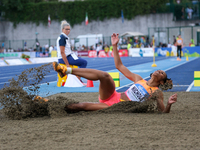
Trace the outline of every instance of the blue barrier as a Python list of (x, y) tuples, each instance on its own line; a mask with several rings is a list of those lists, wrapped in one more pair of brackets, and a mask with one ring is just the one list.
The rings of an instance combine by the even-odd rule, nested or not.
[(157, 55), (158, 56), (166, 56), (167, 50), (170, 54), (172, 50), (172, 48), (155, 48), (155, 52)]
[(200, 46), (197, 46), (193, 47), (183, 47), (183, 49), (182, 49), (184, 53), (185, 53), (189, 56), (187, 57), (200, 57)]
[[(183, 54), (184, 52), (184, 56), (193, 57), (200, 57), (200, 46), (196, 46), (194, 47), (183, 47), (182, 49)], [(166, 56), (166, 55), (168, 51), (170, 55), (172, 51), (172, 48), (155, 48), (156, 57), (157, 56)], [(175, 51), (176, 53), (176, 51), (174, 48)], [(175, 48), (177, 47), (173, 47)]]

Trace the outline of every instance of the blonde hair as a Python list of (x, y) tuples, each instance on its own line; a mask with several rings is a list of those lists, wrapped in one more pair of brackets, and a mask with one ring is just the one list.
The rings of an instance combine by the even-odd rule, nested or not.
[(64, 21), (61, 21), (61, 30), (62, 32), (62, 28), (63, 30), (65, 26), (70, 26), (70, 25), (66, 20), (62, 20)]

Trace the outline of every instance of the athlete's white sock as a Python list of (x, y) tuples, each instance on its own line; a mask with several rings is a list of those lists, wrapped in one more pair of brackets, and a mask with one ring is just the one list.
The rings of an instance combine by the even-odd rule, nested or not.
[(66, 74), (71, 74), (72, 72), (72, 68), (68, 67), (67, 68)]

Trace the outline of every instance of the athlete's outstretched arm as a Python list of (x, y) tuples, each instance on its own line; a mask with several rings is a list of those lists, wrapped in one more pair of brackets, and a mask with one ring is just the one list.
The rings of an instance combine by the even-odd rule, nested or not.
[(125, 76), (129, 79), (134, 82), (136, 82), (142, 79), (142, 77), (137, 74), (131, 72), (128, 68), (124, 66), (122, 62), (117, 49), (117, 45), (119, 41), (119, 37), (118, 39), (119, 34), (117, 34), (113, 33), (111, 37), (111, 41), (113, 46), (114, 59), (115, 63), (115, 67)]
[(170, 97), (167, 103), (166, 107), (164, 106), (163, 99), (164, 99), (163, 94), (160, 90), (158, 90), (153, 94), (156, 94), (156, 97), (158, 110), (164, 113), (169, 113), (171, 108), (171, 105), (177, 101), (177, 94), (175, 94), (171, 96)]

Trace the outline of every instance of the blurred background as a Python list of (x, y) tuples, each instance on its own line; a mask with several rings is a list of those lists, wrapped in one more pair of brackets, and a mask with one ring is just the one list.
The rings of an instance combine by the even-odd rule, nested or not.
[(105, 51), (106, 55), (111, 48), (111, 44), (110, 37), (113, 32), (119, 33), (120, 39), (118, 49), (141, 48), (148, 48), (153, 46), (153, 37), (155, 41), (154, 47), (160, 48), (159, 53), (155, 56), (165, 55), (172, 56), (173, 46), (178, 35), (181, 34), (184, 44), (183, 55), (187, 54), (191, 56), (199, 57), (198, 46), (200, 46), (200, 2), (196, 0), (127, 0), (50, 0), (0, 0), (0, 57), (12, 58), (21, 57), (21, 52), (25, 52), (32, 57), (56, 57), (56, 38), (61, 34), (60, 23), (63, 20), (67, 20), (71, 26), (70, 38), (72, 50), (76, 51), (79, 56), (89, 56), (88, 51), (99, 49)]

